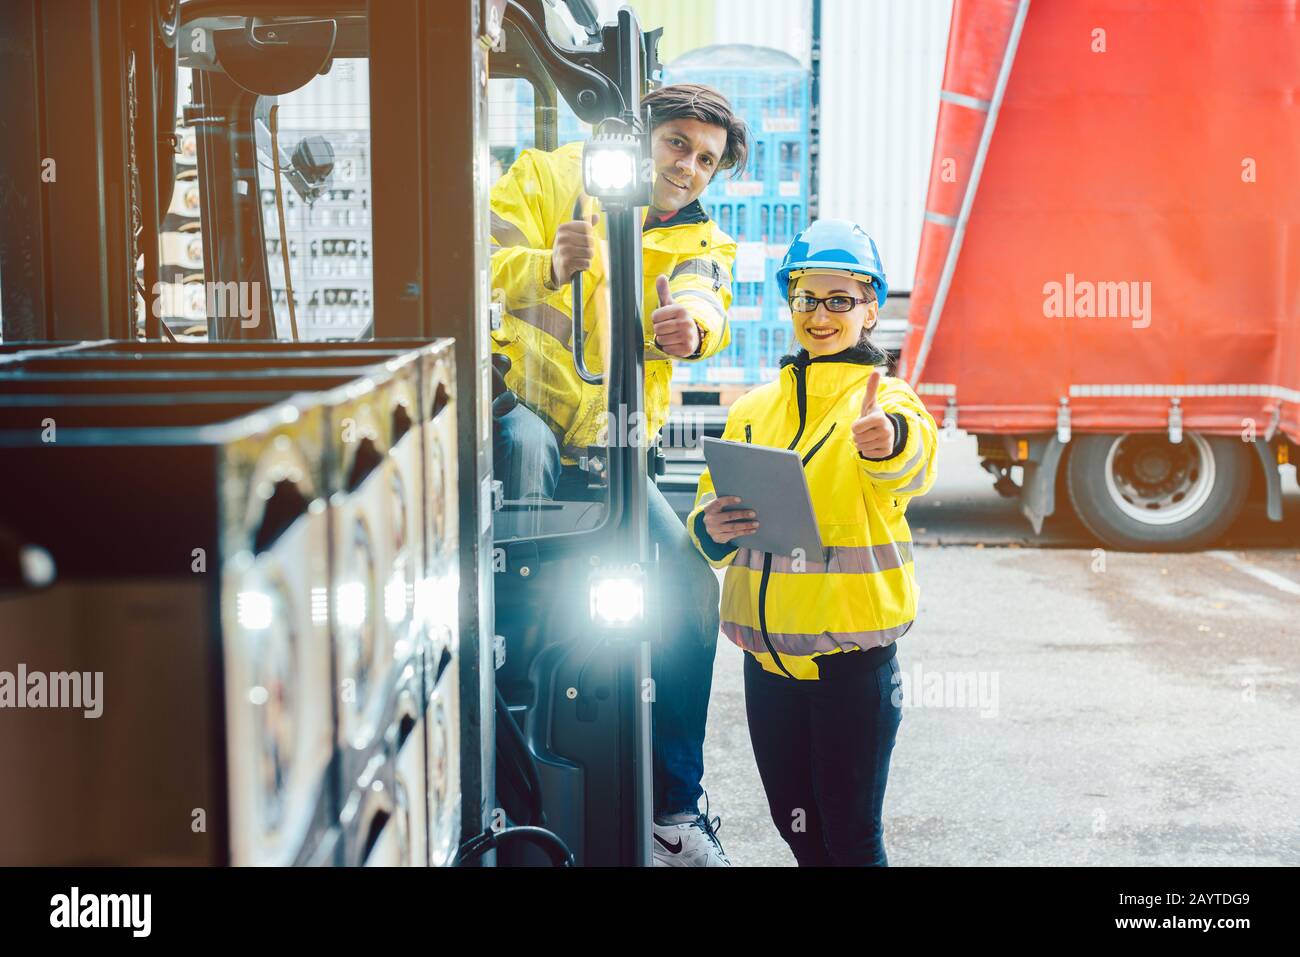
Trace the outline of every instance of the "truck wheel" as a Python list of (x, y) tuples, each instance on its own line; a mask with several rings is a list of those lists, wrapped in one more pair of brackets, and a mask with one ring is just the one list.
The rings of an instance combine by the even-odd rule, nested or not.
[(1119, 549), (1156, 551), (1202, 548), (1224, 533), (1240, 512), (1248, 491), (1251, 465), (1245, 444), (1231, 437), (1205, 436), (1185, 431), (1182, 443), (1172, 444), (1163, 433), (1076, 436), (1066, 468), (1069, 496), (1081, 520), (1102, 542)]

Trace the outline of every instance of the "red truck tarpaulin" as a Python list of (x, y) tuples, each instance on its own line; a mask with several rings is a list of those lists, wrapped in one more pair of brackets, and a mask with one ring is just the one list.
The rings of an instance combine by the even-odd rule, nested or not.
[(1038, 2), (955, 0), (927, 205), (901, 369), (938, 416), (953, 401), (960, 429), (991, 433), (1051, 431), (1064, 398), (1075, 431), (1114, 432), (1166, 429), (1174, 397), (1179, 398), (1184, 428), (1219, 434), (1278, 430), (1300, 443), (1300, 2)]

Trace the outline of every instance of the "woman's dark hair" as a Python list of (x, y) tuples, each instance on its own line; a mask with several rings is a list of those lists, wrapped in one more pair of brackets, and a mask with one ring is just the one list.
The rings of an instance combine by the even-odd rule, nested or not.
[(692, 119), (724, 129), (727, 136), (725, 149), (718, 165), (718, 169), (731, 169), (733, 179), (744, 171), (748, 154), (748, 130), (743, 120), (734, 113), (729, 102), (721, 92), (711, 86), (691, 83), (680, 83), (662, 87), (646, 95), (641, 102), (650, 108), (651, 130), (672, 119)]
[[(881, 351), (870, 341), (870, 329), (864, 325), (860, 333), (857, 346), (877, 353), (883, 361), (886, 355)], [(868, 300), (868, 304), (878, 302), (874, 286), (868, 282), (860, 282), (864, 289), (864, 297)], [(876, 324), (880, 321), (878, 312)]]

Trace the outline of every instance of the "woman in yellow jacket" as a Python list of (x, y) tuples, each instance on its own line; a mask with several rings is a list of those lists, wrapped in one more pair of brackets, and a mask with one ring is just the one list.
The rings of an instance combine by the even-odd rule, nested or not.
[(801, 865), (886, 865), (881, 814), (889, 762), (901, 716), (896, 643), (914, 623), (918, 594), (906, 508), (908, 501), (934, 485), (937, 430), (932, 416), (906, 383), (880, 373), (888, 359), (868, 339), (888, 287), (875, 244), (860, 227), (846, 221), (818, 220), (795, 239), (777, 276), (789, 301), (800, 350), (784, 359), (778, 379), (743, 396), (730, 410), (723, 438), (798, 451), (802, 458), (824, 548), (821, 555), (780, 555), (751, 550), (734, 542), (756, 530), (763, 520), (734, 496), (717, 497), (708, 471), (702, 475), (688, 526), (694, 543), (714, 567), (727, 567), (721, 605), (722, 631), (745, 651), (746, 710), (752, 745), (774, 822)]

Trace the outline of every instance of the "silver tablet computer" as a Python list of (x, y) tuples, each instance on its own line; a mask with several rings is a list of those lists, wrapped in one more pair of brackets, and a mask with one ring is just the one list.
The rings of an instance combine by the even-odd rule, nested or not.
[(760, 527), (756, 533), (733, 539), (731, 544), (781, 555), (792, 555), (797, 547), (810, 560), (821, 561), (822, 545), (801, 459), (796, 451), (703, 437), (703, 449), (718, 497), (739, 496), (743, 503), (724, 510), (755, 510)]

